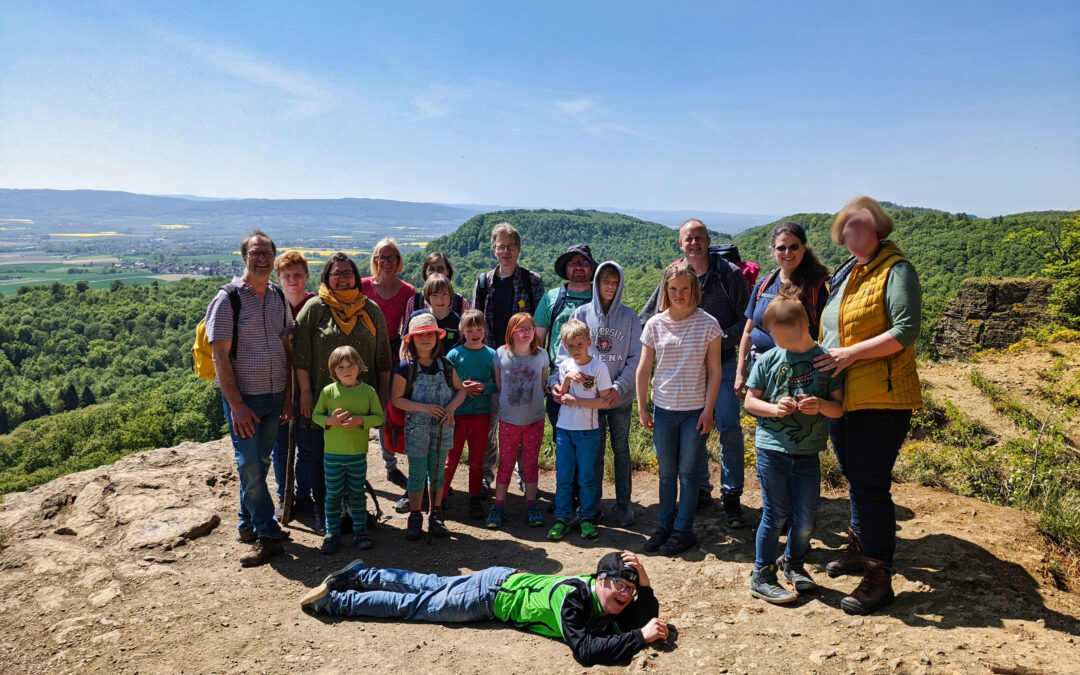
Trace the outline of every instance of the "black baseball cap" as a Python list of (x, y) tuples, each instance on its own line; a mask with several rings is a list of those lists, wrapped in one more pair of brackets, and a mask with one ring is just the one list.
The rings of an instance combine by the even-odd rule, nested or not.
[(623, 559), (620, 552), (610, 552), (602, 557), (599, 562), (597, 568), (597, 576), (605, 576), (622, 579), (637, 586), (639, 583), (639, 576), (636, 568), (627, 564)]

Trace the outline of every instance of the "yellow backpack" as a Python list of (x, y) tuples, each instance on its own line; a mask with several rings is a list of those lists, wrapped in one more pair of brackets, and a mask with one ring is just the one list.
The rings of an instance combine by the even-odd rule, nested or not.
[[(216, 372), (212, 356), (212, 348), (206, 332), (206, 316), (196, 325), (195, 341), (191, 348), (194, 372), (201, 378), (211, 381), (216, 381)], [(233, 311), (232, 342), (230, 353), (230, 358), (235, 358), (237, 346), (238, 319), (240, 311), (240, 299), (237, 287), (231, 283), (223, 286), (218, 289), (226, 291)]]

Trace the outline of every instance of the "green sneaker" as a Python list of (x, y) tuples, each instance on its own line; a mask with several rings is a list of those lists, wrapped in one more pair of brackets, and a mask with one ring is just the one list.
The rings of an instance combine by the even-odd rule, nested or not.
[(561, 540), (565, 537), (567, 532), (569, 529), (569, 523), (564, 519), (558, 519), (556, 522), (547, 534), (547, 539), (552, 540)]
[(583, 539), (594, 539), (598, 537), (598, 532), (594, 524), (589, 520), (585, 520), (583, 519), (580, 524), (580, 532)]

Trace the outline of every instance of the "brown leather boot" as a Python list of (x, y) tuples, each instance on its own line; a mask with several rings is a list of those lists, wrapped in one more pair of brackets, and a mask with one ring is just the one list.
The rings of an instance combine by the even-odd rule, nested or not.
[(891, 571), (882, 560), (863, 557), (864, 578), (852, 593), (841, 600), (841, 608), (846, 612), (852, 614), (869, 614), (882, 607), (893, 602), (895, 598), (891, 583)]
[(863, 571), (862, 546), (860, 539), (849, 526), (848, 531), (848, 544), (842, 549), (837, 558), (827, 563), (826, 572), (830, 578), (861, 573)]

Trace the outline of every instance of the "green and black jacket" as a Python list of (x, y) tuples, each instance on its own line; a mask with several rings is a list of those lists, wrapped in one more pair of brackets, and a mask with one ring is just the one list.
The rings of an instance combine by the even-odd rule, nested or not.
[(564, 640), (582, 665), (610, 664), (629, 659), (646, 644), (640, 629), (651, 619), (658, 616), (659, 606), (651, 587), (640, 587), (637, 598), (617, 615), (604, 615), (596, 595), (596, 576), (565, 576), (516, 573), (507, 578), (494, 600), (494, 616), (521, 629)]

